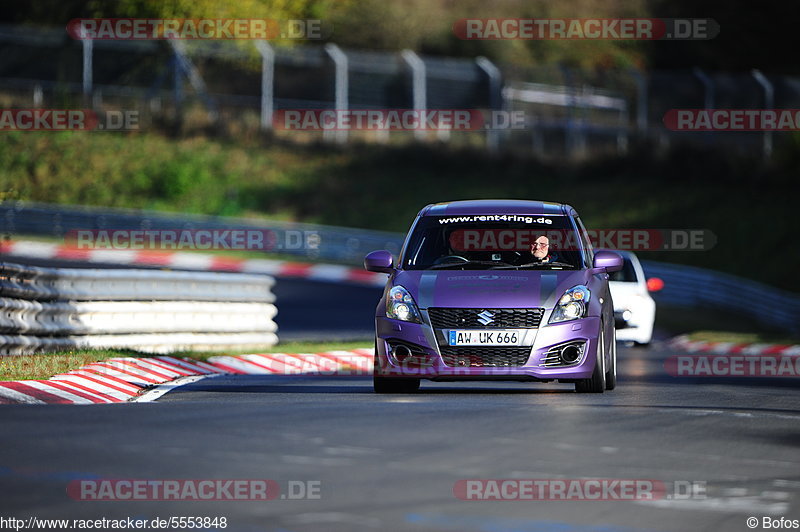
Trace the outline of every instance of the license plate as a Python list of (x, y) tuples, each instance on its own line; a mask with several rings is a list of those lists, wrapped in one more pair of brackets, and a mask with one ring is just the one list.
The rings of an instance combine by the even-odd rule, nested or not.
[(451, 346), (518, 346), (522, 345), (523, 335), (517, 330), (449, 330), (448, 344)]

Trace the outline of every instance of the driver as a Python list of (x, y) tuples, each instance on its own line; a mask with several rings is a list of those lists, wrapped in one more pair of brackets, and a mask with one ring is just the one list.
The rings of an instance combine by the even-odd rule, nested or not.
[(531, 245), (530, 251), (533, 257), (533, 262), (543, 264), (557, 261), (557, 257), (554, 253), (550, 253), (549, 237), (542, 235), (537, 238)]

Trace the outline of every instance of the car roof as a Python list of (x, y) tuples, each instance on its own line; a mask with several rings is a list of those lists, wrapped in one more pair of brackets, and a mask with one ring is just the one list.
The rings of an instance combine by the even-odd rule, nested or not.
[(463, 200), (439, 203), (428, 205), (419, 212), (420, 216), (465, 215), (510, 214), (549, 215), (577, 214), (573, 208), (566, 204), (532, 200), (500, 199), (482, 199), (478, 200)]

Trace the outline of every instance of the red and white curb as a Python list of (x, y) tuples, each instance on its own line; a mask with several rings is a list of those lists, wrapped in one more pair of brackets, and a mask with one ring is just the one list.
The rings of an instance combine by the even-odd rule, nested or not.
[(368, 375), (372, 373), (373, 349), (357, 349), (352, 351), (335, 351), (312, 354), (290, 354), (278, 353), (212, 357), (206, 362), (185, 358), (162, 356), (147, 358), (114, 358), (90, 364), (79, 369), (54, 376), (47, 380), (0, 381), (0, 404), (92, 404), (151, 401), (180, 386), (206, 378), (227, 374), (298, 375)]
[(373, 286), (384, 286), (386, 282), (386, 274), (376, 273), (357, 268), (331, 264), (317, 264), (268, 259), (240, 259), (216, 255), (182, 252), (166, 252), (143, 250), (130, 250), (82, 249), (58, 244), (29, 241), (0, 241), (0, 254), (42, 259), (57, 259), (95, 263), (120, 264), (135, 266), (155, 266), (205, 271), (252, 273), (272, 275), (276, 277), (299, 278), (321, 281), (359, 284)]
[(682, 335), (670, 340), (669, 345), (674, 348), (691, 353), (708, 354), (735, 355), (739, 354), (750, 355), (777, 355), (800, 356), (800, 345), (782, 344), (746, 343), (724, 342), (696, 341), (690, 340), (688, 336)]

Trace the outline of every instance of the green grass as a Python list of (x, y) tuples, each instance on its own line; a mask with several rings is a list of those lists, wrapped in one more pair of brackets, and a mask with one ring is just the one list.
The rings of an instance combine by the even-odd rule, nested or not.
[(789, 274), (789, 264), (800, 264), (800, 246), (792, 245), (796, 237), (784, 214), (794, 212), (794, 197), (787, 193), (800, 166), (800, 150), (787, 143), (787, 154), (776, 150), (776, 165), (768, 168), (735, 154), (682, 149), (658, 157), (650, 147), (639, 147), (632, 156), (570, 165), (543, 162), (518, 154), (494, 159), (480, 150), (429, 145), (380, 145), (355, 143), (345, 147), (292, 144), (253, 137), (239, 141), (202, 137), (176, 139), (153, 132), (131, 134), (8, 132), (0, 146), (0, 199), (12, 199), (297, 221), (405, 232), (417, 211), (427, 203), (466, 198), (505, 198), (538, 199), (569, 203), (577, 208), (589, 229), (651, 228), (660, 229), (708, 229), (718, 237), (715, 247), (706, 251), (640, 252), (640, 258), (707, 267), (754, 279), (800, 293), (800, 276)]
[[(146, 358), (153, 355), (149, 355), (130, 350), (112, 349), (103, 349), (99, 350), (80, 350), (38, 355), (0, 356), (0, 381), (47, 379), (54, 375), (77, 369), (91, 363), (117, 357), (131, 357)], [(351, 350), (359, 348), (372, 348), (370, 340), (363, 341), (333, 342), (291, 342), (283, 343), (268, 349), (261, 350), (204, 352), (180, 352), (169, 356), (192, 358), (198, 360), (206, 360), (212, 356), (245, 354), (254, 352), (269, 353), (315, 353), (336, 350)]]

